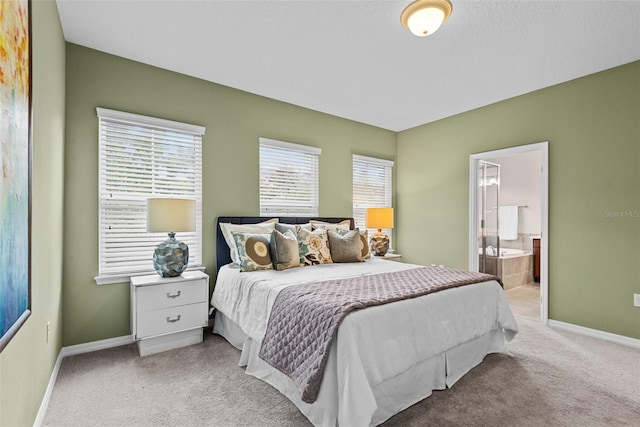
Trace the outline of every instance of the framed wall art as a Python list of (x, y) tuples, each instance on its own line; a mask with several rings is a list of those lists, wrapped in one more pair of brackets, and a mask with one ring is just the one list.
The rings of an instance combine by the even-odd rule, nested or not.
[(31, 130), (31, 5), (29, 0), (0, 0), (0, 351), (2, 351), (24, 323), (31, 313)]

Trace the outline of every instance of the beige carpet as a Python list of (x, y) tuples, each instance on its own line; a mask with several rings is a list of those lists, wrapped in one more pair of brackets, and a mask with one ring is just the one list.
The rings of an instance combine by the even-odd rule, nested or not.
[[(518, 317), (521, 332), (510, 345), (508, 354), (490, 355), (451, 389), (437, 392), (387, 421), (386, 426), (639, 426), (640, 419), (640, 352), (634, 349), (545, 327), (533, 320)], [(138, 357), (136, 347), (132, 345), (64, 358), (44, 421), (45, 426), (256, 426), (309, 426), (308, 422), (291, 403), (273, 388), (247, 374), (238, 366), (239, 352), (221, 338), (205, 330), (205, 341), (201, 344), (142, 358)]]

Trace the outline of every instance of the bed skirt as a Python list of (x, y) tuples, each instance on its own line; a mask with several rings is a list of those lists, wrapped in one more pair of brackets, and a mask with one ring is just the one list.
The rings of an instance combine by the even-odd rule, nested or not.
[(337, 344), (341, 340), (335, 338), (331, 346), (329, 358), (317, 400), (312, 405), (302, 401), (298, 389), (293, 381), (258, 357), (260, 343), (245, 334), (238, 325), (218, 311), (216, 314), (213, 332), (222, 336), (230, 343), (241, 351), (239, 366), (246, 366), (246, 373), (266, 382), (286, 396), (311, 422), (315, 426), (329, 427), (344, 426), (354, 427), (379, 425), (392, 416), (431, 395), (433, 390), (442, 390), (453, 385), (465, 374), (480, 363), (487, 354), (506, 351), (506, 343), (504, 331), (500, 328), (415, 364), (401, 374), (374, 385), (364, 375), (358, 364), (358, 354), (338, 355)]

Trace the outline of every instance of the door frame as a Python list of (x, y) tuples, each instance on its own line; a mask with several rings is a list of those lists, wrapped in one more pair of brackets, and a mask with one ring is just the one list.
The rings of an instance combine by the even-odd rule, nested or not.
[(541, 156), (541, 222), (540, 297), (540, 319), (544, 325), (548, 325), (548, 245), (549, 241), (548, 224), (548, 141), (473, 154), (470, 155), (469, 178), (469, 271), (478, 271), (478, 257), (479, 253), (477, 241), (478, 227), (478, 171), (479, 161), (531, 152), (539, 152)]

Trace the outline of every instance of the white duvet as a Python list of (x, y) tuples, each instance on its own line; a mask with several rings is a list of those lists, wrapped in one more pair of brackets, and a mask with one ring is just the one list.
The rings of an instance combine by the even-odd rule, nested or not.
[[(279, 271), (272, 270), (240, 273), (237, 268), (225, 266), (220, 269), (211, 302), (221, 315), (216, 317), (215, 331), (243, 350), (241, 365), (246, 365), (248, 373), (268, 382), (286, 395), (315, 425), (332, 426), (360, 426), (377, 425), (401, 410), (430, 395), (432, 390), (452, 385), (488, 353), (504, 351), (506, 341), (516, 335), (518, 328), (501, 286), (495, 281), (455, 288), (420, 297), (369, 308), (351, 313), (344, 320), (332, 345), (329, 361), (318, 399), (312, 405), (302, 402), (293, 382), (257, 357), (271, 308), (279, 291), (285, 287), (308, 282), (402, 270), (420, 266), (371, 258), (364, 263), (330, 264)], [(237, 338), (238, 326), (243, 343)]]

